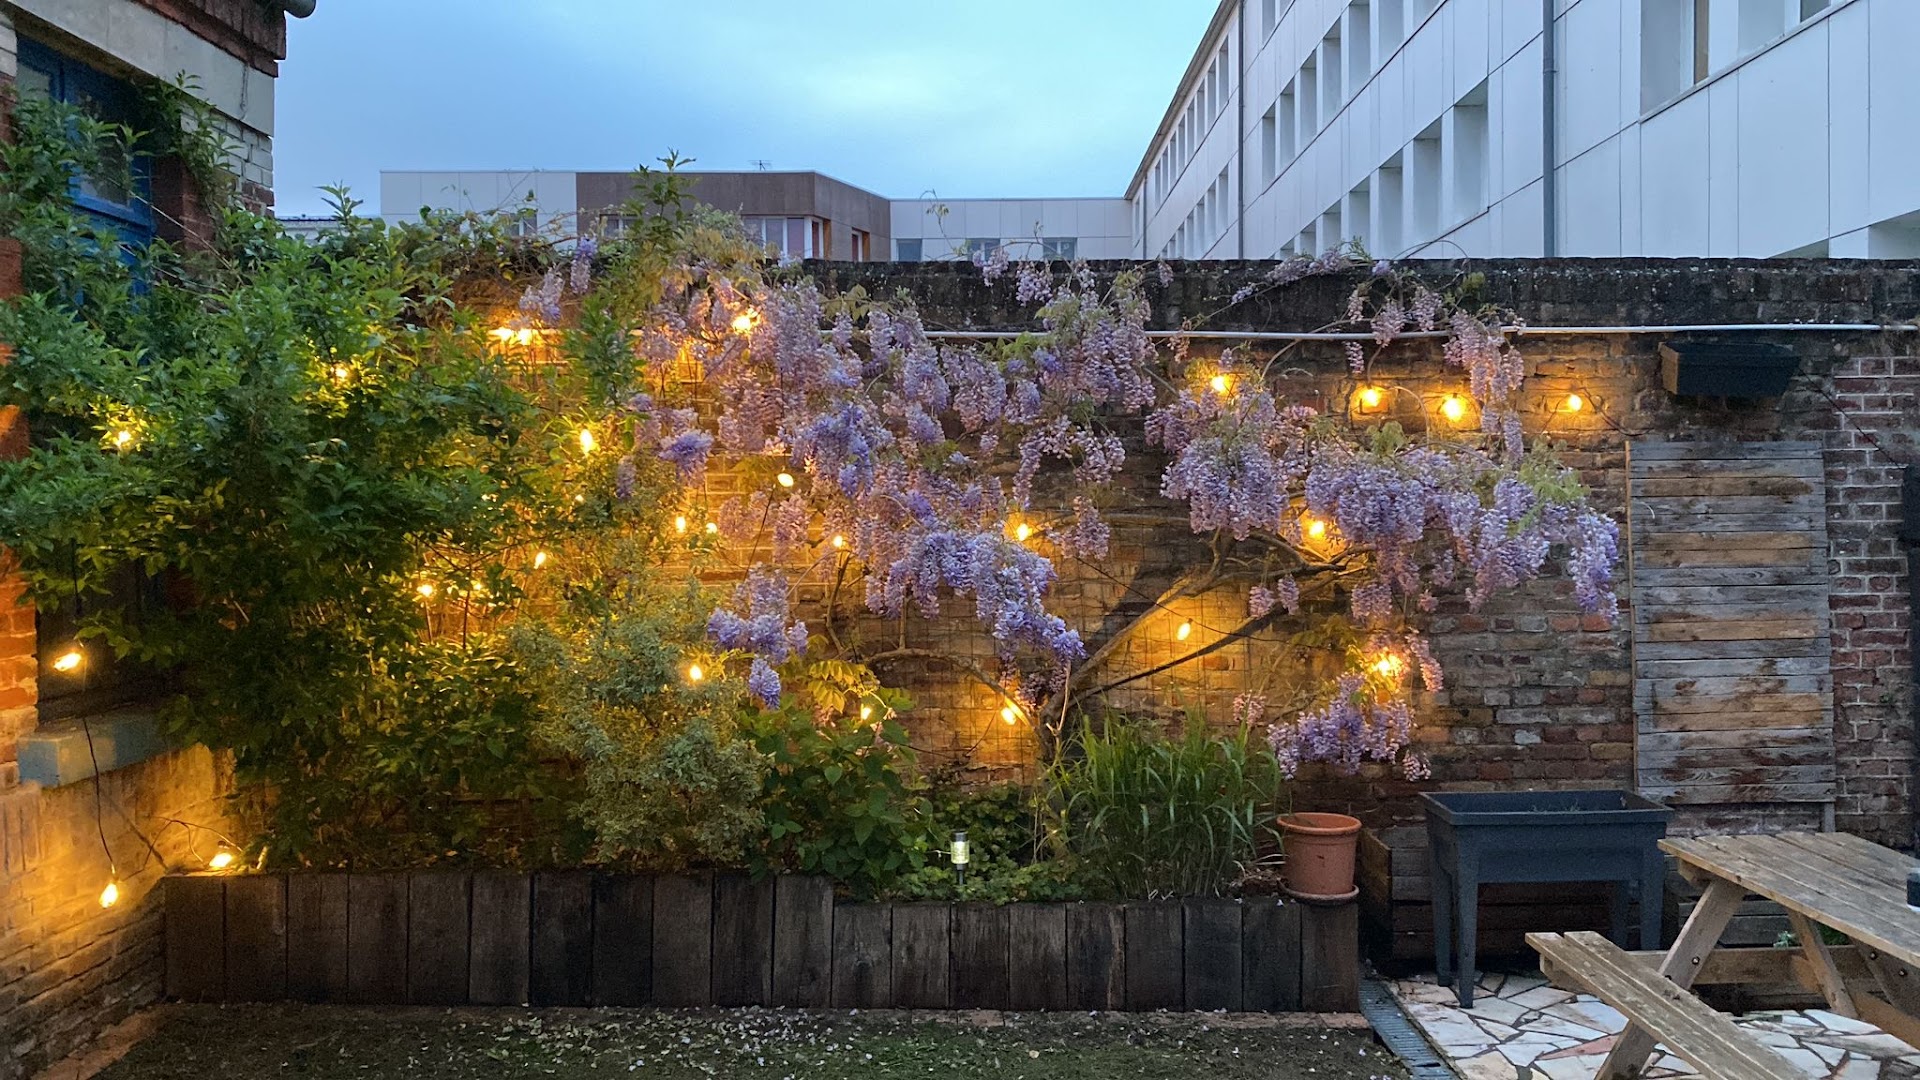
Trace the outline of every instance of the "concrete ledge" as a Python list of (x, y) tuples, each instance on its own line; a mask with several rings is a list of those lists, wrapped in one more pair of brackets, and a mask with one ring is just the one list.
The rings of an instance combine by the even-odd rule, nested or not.
[(89, 779), (95, 775), (95, 761), (103, 774), (153, 758), (174, 749), (160, 733), (154, 712), (146, 709), (129, 709), (50, 724), (25, 735), (18, 742), (19, 780), (53, 788)]

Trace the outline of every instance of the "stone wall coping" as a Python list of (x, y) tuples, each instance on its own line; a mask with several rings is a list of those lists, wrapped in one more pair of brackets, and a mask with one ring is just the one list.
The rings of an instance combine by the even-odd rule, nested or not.
[(155, 711), (150, 708), (134, 707), (47, 724), (21, 737), (18, 744), (18, 779), (52, 789), (90, 779), (96, 775), (95, 760), (100, 774), (113, 772), (177, 749), (160, 732)]

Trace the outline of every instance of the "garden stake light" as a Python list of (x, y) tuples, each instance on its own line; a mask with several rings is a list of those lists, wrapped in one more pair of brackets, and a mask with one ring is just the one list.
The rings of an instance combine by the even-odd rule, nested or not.
[(964, 885), (966, 869), (970, 861), (970, 844), (965, 830), (954, 831), (950, 846), (950, 858), (954, 868), (956, 886)]

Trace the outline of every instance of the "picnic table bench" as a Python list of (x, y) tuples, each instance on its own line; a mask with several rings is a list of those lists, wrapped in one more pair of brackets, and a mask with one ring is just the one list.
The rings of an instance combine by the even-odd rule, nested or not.
[[(1598, 1080), (1638, 1076), (1658, 1042), (1714, 1080), (1778, 1080), (1799, 1075), (1788, 1062), (1687, 992), (1705, 968), (1734, 913), (1749, 893), (1774, 901), (1786, 910), (1804, 961), (1788, 968), (1807, 989), (1820, 993), (1835, 1014), (1868, 1022), (1913, 1045), (1920, 1046), (1920, 915), (1905, 904), (1905, 882), (1914, 860), (1858, 837), (1835, 833), (1704, 837), (1661, 840), (1660, 847), (1678, 860), (1681, 875), (1704, 888), (1701, 898), (1670, 949), (1653, 965), (1588, 933), (1527, 935), (1550, 974), (1571, 981), (1608, 1002), (1629, 1020), (1600, 1069)], [(1821, 929), (1824, 925), (1850, 939), (1849, 964), (1869, 972), (1871, 985), (1848, 984)]]

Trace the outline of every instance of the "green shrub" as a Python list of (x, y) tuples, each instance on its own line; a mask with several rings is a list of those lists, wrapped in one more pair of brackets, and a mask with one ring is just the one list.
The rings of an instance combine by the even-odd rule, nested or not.
[(1277, 763), (1263, 742), (1244, 729), (1215, 733), (1191, 716), (1180, 736), (1169, 735), (1149, 723), (1114, 718), (1097, 727), (1085, 721), (1062, 761), (1049, 770), (1048, 780), (1059, 829), (1058, 840), (1077, 861), (1078, 876), (1090, 893), (1108, 898), (1125, 899), (1221, 894), (1241, 877), (1273, 835), (1274, 803), (1282, 785)]

